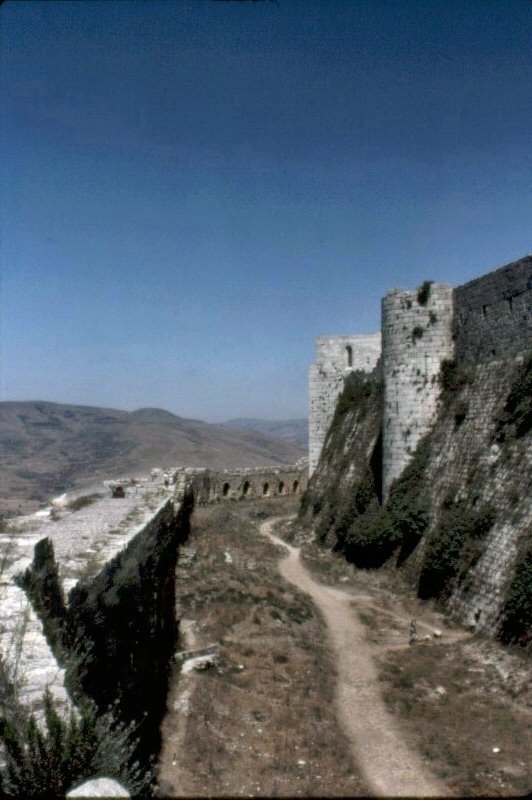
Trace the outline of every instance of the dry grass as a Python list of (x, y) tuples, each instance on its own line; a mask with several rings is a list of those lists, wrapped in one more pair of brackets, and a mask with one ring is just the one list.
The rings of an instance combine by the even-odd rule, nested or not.
[[(189, 795), (338, 796), (367, 794), (352, 764), (346, 741), (336, 722), (333, 709), (334, 669), (324, 637), (323, 624), (308, 598), (280, 579), (276, 566), (279, 551), (256, 531), (265, 515), (290, 513), (294, 499), (286, 498), (203, 508), (194, 514), (192, 535), (185, 553), (185, 565), (179, 569), (178, 590), (181, 616), (196, 620), (197, 646), (217, 642), (221, 645), (219, 666), (197, 674), (188, 714), (184, 745), (179, 753), (167, 753), (161, 774), (166, 777), (161, 786), (163, 793), (172, 794), (172, 772), (167, 761), (174, 757), (181, 792)], [(171, 713), (164, 724), (168, 737), (173, 726)]]
[[(532, 789), (530, 766), (532, 762), (532, 693), (527, 682), (531, 668), (517, 654), (503, 653), (496, 643), (474, 640), (442, 644), (417, 645), (399, 652), (389, 653), (380, 661), (385, 700), (402, 719), (410, 734), (414, 734), (419, 748), (431, 761), (439, 774), (458, 794), (466, 796), (522, 796)], [(512, 662), (512, 679), (500, 673), (495, 664), (499, 661)], [(487, 662), (482, 658), (487, 649), (491, 652)]]

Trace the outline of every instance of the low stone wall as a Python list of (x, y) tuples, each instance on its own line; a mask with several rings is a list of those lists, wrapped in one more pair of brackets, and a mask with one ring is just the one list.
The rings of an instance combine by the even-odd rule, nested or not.
[(214, 502), (294, 495), (301, 495), (306, 490), (308, 479), (308, 469), (305, 459), (297, 465), (216, 471), (208, 469), (186, 469), (176, 475), (176, 482), (183, 481), (192, 489), (196, 504), (203, 505)]

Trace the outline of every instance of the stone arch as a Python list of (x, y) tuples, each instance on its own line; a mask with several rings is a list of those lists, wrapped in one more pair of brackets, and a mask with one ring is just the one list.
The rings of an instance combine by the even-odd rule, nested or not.
[(346, 366), (350, 369), (353, 365), (353, 353), (352, 346), (348, 344), (345, 348), (346, 360)]
[(278, 493), (280, 494), (284, 494), (285, 490), (285, 485), (283, 481), (280, 481), (279, 484), (278, 489)]
[(223, 483), (222, 494), (225, 497), (227, 497), (229, 493), (230, 488), (230, 484), (227, 482)]
[(250, 488), (250, 482), (247, 480), (243, 483), (242, 492), (243, 497), (245, 497), (249, 494)]
[(263, 496), (267, 496), (269, 492), (269, 486), (268, 482), (266, 482), (263, 484), (263, 488), (262, 492)]
[(296, 493), (298, 489), (299, 484), (298, 480), (294, 480), (293, 485), (293, 493)]

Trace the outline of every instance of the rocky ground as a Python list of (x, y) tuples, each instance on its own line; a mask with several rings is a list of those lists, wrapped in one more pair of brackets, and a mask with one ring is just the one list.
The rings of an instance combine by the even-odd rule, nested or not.
[[(260, 502), (226, 503), (195, 511), (192, 536), (181, 558), (178, 577), (179, 615), (182, 621), (182, 646), (189, 651), (176, 662), (175, 675), (163, 732), (163, 748), (159, 769), (160, 792), (166, 796), (242, 795), (247, 796), (365, 796), (373, 791), (357, 766), (334, 703), (338, 675), (322, 617), (308, 597), (280, 578), (277, 562), (283, 552), (258, 534), (260, 524), (269, 517), (296, 511), (296, 500), (290, 497)], [(392, 572), (363, 572), (305, 541), (297, 527), (285, 527), (282, 535), (303, 545), (303, 561), (317, 580), (353, 595), (353, 613), (366, 632), (364, 647), (375, 664), (375, 685), (407, 746), (415, 751), (437, 780), (454, 796), (516, 796), (530, 791), (532, 700), (530, 687), (530, 664), (521, 652), (511, 652), (452, 625), (432, 604), (420, 603)], [(417, 619), (418, 641), (409, 645), (411, 618)]]

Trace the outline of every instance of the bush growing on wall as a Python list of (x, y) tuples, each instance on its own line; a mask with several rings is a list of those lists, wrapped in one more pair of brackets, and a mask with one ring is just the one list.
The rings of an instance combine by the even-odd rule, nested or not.
[(353, 518), (342, 533), (338, 548), (344, 552), (347, 559), (362, 567), (378, 567), (388, 560), (396, 549), (400, 546), (399, 563), (403, 561), (416, 545), (426, 529), (428, 522), (428, 507), (419, 490), (420, 482), (430, 454), (430, 435), (426, 435), (420, 442), (411, 461), (392, 486), (388, 503), (383, 507), (379, 507), (376, 502), (366, 502), (365, 508), (360, 504), (360, 513), (356, 513), (357, 509), (357, 500), (361, 497), (366, 501), (369, 495), (369, 481), (362, 482), (362, 491), (355, 492), (351, 511)]
[(503, 410), (496, 420), (497, 426), (497, 439), (502, 442), (507, 438), (508, 432), (512, 429), (516, 438), (524, 436), (532, 430), (532, 354), (530, 354), (519, 369), (509, 393)]
[(419, 596), (423, 598), (435, 597), (446, 599), (450, 594), (454, 585), (462, 583), (465, 577), (484, 551), (484, 539), (493, 525), (496, 517), (494, 509), (487, 505), (477, 511), (469, 506), (464, 498), (455, 503), (450, 496), (443, 503), (438, 524), (427, 542), (418, 588)]
[(431, 286), (434, 281), (427, 280), (422, 283), (417, 292), (417, 300), (419, 305), (424, 306), (427, 304), (430, 297), (431, 290)]
[(507, 644), (516, 643), (529, 646), (532, 641), (532, 545), (529, 545), (517, 567), (516, 572), (508, 592), (508, 598), (503, 611), (503, 621), (501, 633), (501, 640)]

